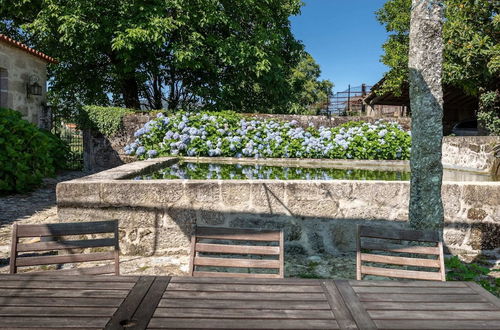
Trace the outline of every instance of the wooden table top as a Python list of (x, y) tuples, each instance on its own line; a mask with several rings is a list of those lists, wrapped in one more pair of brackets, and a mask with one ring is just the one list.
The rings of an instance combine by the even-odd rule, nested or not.
[(335, 281), (331, 280), (208, 278), (148, 276), (88, 276), (30, 275), (0, 275), (0, 328), (34, 328), (122, 329), (333, 329), (500, 329), (500, 300), (474, 283), (468, 282), (368, 281)]

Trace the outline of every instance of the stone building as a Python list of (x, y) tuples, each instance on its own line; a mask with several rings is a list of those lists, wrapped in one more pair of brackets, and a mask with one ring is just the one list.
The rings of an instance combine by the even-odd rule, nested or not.
[(50, 116), (46, 101), (47, 64), (52, 63), (57, 63), (55, 59), (31, 48), (0, 33), (0, 107), (8, 108), (19, 111), (25, 119), (43, 128), (50, 128)]

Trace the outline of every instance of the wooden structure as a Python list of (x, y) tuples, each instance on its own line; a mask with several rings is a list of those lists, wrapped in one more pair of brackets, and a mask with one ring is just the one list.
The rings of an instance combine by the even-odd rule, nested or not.
[[(479, 104), (478, 97), (469, 95), (459, 88), (449, 85), (443, 85), (443, 120), (444, 134), (449, 134), (454, 124), (461, 121), (466, 120), (475, 119)], [(406, 107), (411, 114), (409, 91), (409, 87), (408, 83), (404, 83), (399, 94), (389, 92), (381, 94), (380, 89), (384, 83), (385, 79), (383, 78), (372, 87), (371, 91), (364, 99), (364, 103), (371, 107), (375, 107), (376, 105), (397, 106)]]
[(468, 282), (390, 281), (348, 281), (289, 279), (250, 279), (242, 278), (99, 276), (84, 275), (78, 276), (40, 275), (32, 274), (0, 275), (0, 328), (72, 329), (228, 329), (468, 329), (500, 329), (500, 300), (474, 283)]
[[(67, 275), (88, 274), (112, 274), (119, 275), (119, 253), (118, 220), (107, 221), (45, 224), (37, 225), (13, 225), (11, 248), (10, 269), (11, 274), (17, 273), (18, 267), (33, 266), (58, 265), (68, 263), (77, 263), (103, 261), (112, 260), (115, 264), (91, 267), (55, 270), (49, 271)], [(97, 234), (109, 234), (113, 236), (108, 238), (74, 239), (68, 240), (66, 236), (96, 235)], [(107, 248), (112, 249), (107, 252), (82, 253), (85, 248)], [(25, 242), (19, 241), (32, 238), (51, 238), (51, 241)], [(58, 255), (47, 254), (53, 251), (63, 251), (67, 254)], [(28, 253), (33, 252), (37, 254), (20, 255), (20, 253)]]
[[(402, 230), (390, 230), (383, 228), (367, 226), (358, 226), (357, 245), (357, 280), (361, 280), (363, 275), (374, 275), (388, 277), (423, 280), (430, 280), (445, 281), (445, 270), (442, 241), (438, 232), (430, 231)], [(376, 264), (384, 264), (424, 268), (437, 269), (437, 271), (417, 270), (408, 270), (397, 268), (377, 267)], [(401, 244), (401, 241), (414, 242), (423, 243), (428, 246), (405, 245)], [(376, 266), (367, 266), (363, 264), (365, 262), (373, 263)], [(363, 250), (374, 251), (379, 251), (379, 253), (371, 253), (363, 252)], [(419, 257), (413, 257), (413, 255), (419, 255)], [(423, 258), (424, 254), (428, 258)]]
[[(257, 278), (284, 278), (284, 235), (282, 231), (275, 231), (248, 229), (198, 227), (191, 241), (190, 276), (242, 277)], [(257, 273), (225, 272), (213, 271), (209, 269), (204, 271), (196, 270), (199, 266), (204, 267), (243, 268), (253, 269), (258, 268), (275, 272)], [(265, 245), (250, 245), (256, 242), (267, 244)], [(239, 244), (231, 243), (227, 241), (233, 242), (237, 241)], [(256, 257), (262, 257), (257, 260)]]

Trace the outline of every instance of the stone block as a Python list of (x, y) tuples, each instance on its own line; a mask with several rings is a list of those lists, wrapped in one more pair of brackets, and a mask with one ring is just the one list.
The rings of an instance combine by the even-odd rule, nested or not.
[(286, 182), (286, 194), (289, 205), (296, 202), (301, 201), (309, 201), (311, 202), (316, 201), (320, 201), (330, 199), (329, 192), (325, 187), (325, 185), (320, 183), (314, 182)]
[(476, 223), (472, 225), (470, 235), (467, 244), (476, 250), (492, 250), (500, 248), (500, 224), (496, 223), (488, 222), (482, 222), (480, 223)]
[(77, 206), (85, 208), (99, 206), (101, 202), (99, 191), (100, 189), (100, 183), (73, 182), (64, 182), (57, 184), (56, 193), (58, 206)]
[(325, 200), (307, 201), (303, 200), (299, 201), (289, 201), (288, 206), (289, 206), (289, 210), (293, 216), (298, 217), (313, 217), (334, 219), (340, 216), (339, 212), (339, 205), (336, 201), (329, 199), (323, 199)]
[(460, 246), (463, 244), (466, 237), (468, 227), (464, 225), (456, 224), (446, 225), (443, 235), (445, 245), (454, 246)]
[(223, 180), (220, 187), (221, 191), (222, 200), (226, 208), (232, 209), (245, 210), (250, 206), (251, 196), (251, 185), (247, 183), (234, 182), (228, 181), (224, 182)]
[(183, 206), (176, 206), (161, 211), (160, 215), (160, 219), (159, 226), (166, 228), (173, 228), (177, 227), (186, 229), (187, 228), (191, 228), (196, 222), (196, 211), (195, 209)]
[(255, 181), (251, 183), (251, 201), (252, 209), (258, 212), (263, 212), (271, 214), (290, 214), (285, 201), (285, 182), (255, 182)]
[(341, 252), (352, 252), (356, 251), (357, 222), (351, 221), (346, 221), (342, 222), (338, 221), (334, 221), (329, 225), (333, 248)]
[(186, 195), (190, 202), (195, 203), (217, 203), (221, 201), (220, 190), (220, 183), (217, 181), (207, 181), (205, 182), (186, 182), (185, 187)]
[(58, 206), (58, 216), (61, 221), (91, 221), (117, 219), (119, 222), (119, 228), (153, 227), (158, 226), (156, 218), (156, 211), (152, 210), (147, 210), (135, 208), (113, 208), (83, 207), (72, 207)]
[(217, 212), (205, 210), (197, 210), (197, 217), (196, 224), (198, 225), (205, 226), (203, 225), (212, 226), (220, 226), (226, 224), (226, 219), (225, 215), (221, 212)]
[(290, 217), (278, 215), (251, 215), (247, 216), (243, 215), (239, 215), (229, 221), (229, 227), (238, 228), (252, 228), (259, 229), (284, 230), (285, 241), (297, 241), (301, 239), (302, 233), (302, 227), (299, 220)]
[(107, 182), (101, 185), (101, 192), (102, 202), (107, 205), (115, 207), (120, 206), (128, 206), (141, 207), (158, 208), (167, 207), (181, 199), (184, 191), (182, 183), (175, 183), (163, 184), (156, 182), (139, 181), (131, 182), (118, 182)]

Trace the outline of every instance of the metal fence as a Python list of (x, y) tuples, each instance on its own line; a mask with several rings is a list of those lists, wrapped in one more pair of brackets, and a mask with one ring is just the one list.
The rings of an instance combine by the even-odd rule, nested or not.
[(83, 154), (84, 150), (83, 145), (83, 133), (76, 124), (67, 122), (56, 113), (52, 113), (52, 132), (63, 140), (69, 146), (68, 163), (68, 169), (75, 170), (83, 170)]
[(330, 102), (328, 109), (329, 114), (333, 115), (346, 116), (354, 116), (363, 114), (366, 112), (365, 105), (363, 100), (370, 92), (372, 86), (364, 84), (356, 87), (352, 87), (349, 85), (348, 89), (344, 91), (335, 93)]

